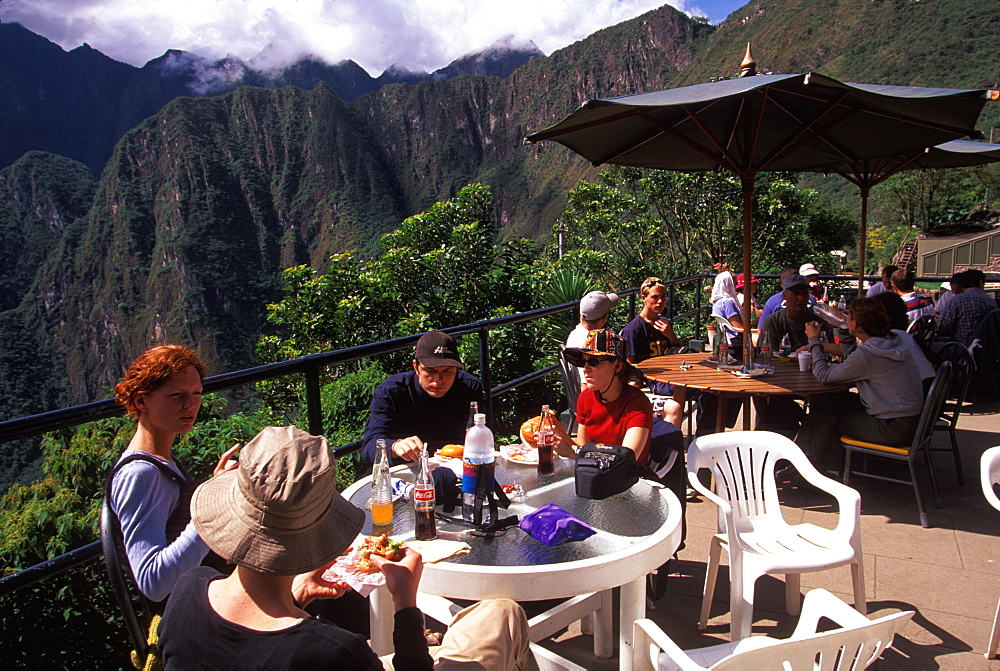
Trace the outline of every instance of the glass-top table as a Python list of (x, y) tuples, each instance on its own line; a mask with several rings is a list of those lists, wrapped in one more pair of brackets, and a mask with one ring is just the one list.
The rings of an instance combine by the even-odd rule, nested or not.
[[(512, 504), (505, 514), (524, 515), (550, 502), (560, 506), (598, 531), (583, 541), (548, 547), (514, 526), (492, 537), (471, 533), (467, 527), (437, 521), (439, 534), (470, 543), (470, 553), (424, 567), (420, 585), (421, 595), (474, 601), (504, 597), (520, 601), (568, 598), (576, 602), (558, 607), (551, 617), (532, 618), (532, 641), (539, 641), (572, 622), (594, 612), (595, 655), (609, 658), (613, 653), (611, 619), (611, 588), (621, 587), (619, 644), (621, 669), (631, 668), (631, 622), (645, 616), (645, 575), (668, 561), (680, 543), (681, 506), (673, 492), (642, 479), (628, 491), (599, 501), (576, 497), (572, 460), (558, 460), (554, 476), (538, 476), (534, 466), (508, 463), (498, 456), (495, 479), (502, 484), (521, 483), (526, 499)], [(392, 600), (382, 587), (372, 594), (372, 647), (380, 654), (391, 652)], [(396, 501), (391, 535), (398, 540), (413, 540), (414, 515), (409, 501)], [(369, 497), (369, 480), (364, 478), (343, 492), (353, 504), (363, 508)], [(438, 616), (442, 609), (456, 611), (448, 605), (425, 598), (420, 607), (437, 620), (450, 621)], [(412, 471), (406, 466), (394, 468), (393, 476), (412, 481)], [(362, 534), (383, 533), (386, 528), (373, 528), (368, 515)], [(436, 612), (428, 612), (425, 604), (437, 603)]]

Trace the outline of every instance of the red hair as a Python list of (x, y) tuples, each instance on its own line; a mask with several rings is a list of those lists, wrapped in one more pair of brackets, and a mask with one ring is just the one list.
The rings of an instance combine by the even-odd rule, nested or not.
[(153, 391), (175, 376), (183, 369), (192, 365), (203, 379), (205, 375), (205, 368), (195, 352), (180, 345), (159, 345), (148, 349), (133, 362), (122, 379), (115, 387), (115, 396), (118, 403), (124, 407), (130, 417), (136, 417), (139, 412), (136, 402), (136, 397), (140, 393)]

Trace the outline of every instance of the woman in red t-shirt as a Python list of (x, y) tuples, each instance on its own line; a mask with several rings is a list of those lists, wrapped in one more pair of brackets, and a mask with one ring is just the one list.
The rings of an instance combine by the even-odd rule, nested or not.
[(621, 445), (633, 450), (640, 466), (648, 461), (653, 412), (651, 404), (643, 392), (627, 382), (634, 371), (625, 360), (625, 347), (622, 338), (609, 329), (590, 332), (584, 348), (566, 348), (565, 355), (568, 361), (584, 369), (585, 388), (581, 392), (577, 401), (578, 434), (575, 440), (557, 423), (557, 449), (562, 456), (574, 457), (573, 447), (593, 442)]

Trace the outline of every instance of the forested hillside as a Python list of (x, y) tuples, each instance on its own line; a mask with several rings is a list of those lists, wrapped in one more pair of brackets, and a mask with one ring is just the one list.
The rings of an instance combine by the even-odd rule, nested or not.
[[(323, 83), (307, 90), (292, 86), (274, 89), (245, 87), (217, 97), (177, 98), (123, 135), (96, 184), (82, 165), (50, 154), (31, 153), (0, 172), (0, 391), (4, 396), (0, 419), (102, 397), (128, 360), (152, 341), (196, 342), (216, 373), (254, 364), (253, 343), (270, 328), (264, 321), (266, 305), (279, 297), (280, 270), (303, 262), (322, 269), (331, 254), (357, 248), (362, 256), (376, 253), (380, 237), (406, 218), (456, 194), (464, 185), (478, 181), (491, 187), (499, 239), (543, 238), (566, 207), (567, 195), (580, 179), (594, 180), (598, 171), (553, 143), (524, 147), (522, 137), (563, 117), (584, 100), (691, 83), (734, 74), (749, 40), (762, 71), (815, 70), (848, 80), (958, 87), (998, 87), (1000, 4), (992, 0), (761, 0), (750, 3), (717, 28), (692, 20), (668, 6), (604, 30), (544, 58), (533, 58), (507, 76), (466, 75), (415, 84), (392, 84), (347, 101)], [(29, 115), (2, 117), (4, 140), (37, 133), (48, 113), (21, 100)], [(79, 102), (79, 115), (93, 114), (108, 80), (92, 81), (92, 97)], [(26, 61), (18, 77), (48, 77)], [(133, 114), (149, 91), (137, 88), (129, 107)], [(987, 135), (999, 112), (993, 104), (982, 127)], [(82, 47), (70, 53), (91, 64), (94, 54)], [(79, 142), (92, 142), (106, 130), (79, 133)], [(86, 79), (86, 67), (72, 74)]]

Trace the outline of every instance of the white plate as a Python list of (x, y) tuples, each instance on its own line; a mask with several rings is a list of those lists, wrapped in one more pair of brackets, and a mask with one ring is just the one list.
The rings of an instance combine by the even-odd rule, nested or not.
[(510, 463), (522, 465), (538, 465), (538, 454), (536, 448), (532, 448), (520, 443), (511, 445), (504, 445), (500, 447), (501, 454)]

